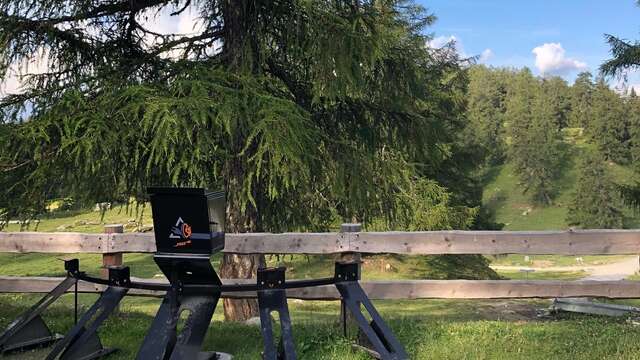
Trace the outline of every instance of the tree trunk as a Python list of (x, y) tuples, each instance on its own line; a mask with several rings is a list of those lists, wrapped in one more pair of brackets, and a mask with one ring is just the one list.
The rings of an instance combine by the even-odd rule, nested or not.
[[(237, 161), (232, 161), (226, 174), (228, 175), (226, 187), (228, 203), (227, 210), (227, 218), (226, 231), (231, 233), (254, 232), (258, 230), (257, 214), (256, 210), (250, 203), (244, 211), (240, 208), (241, 201), (238, 197), (242, 190), (242, 181), (244, 173), (241, 163)], [(265, 257), (261, 254), (242, 255), (236, 254), (224, 254), (220, 272), (222, 278), (243, 279), (255, 278), (259, 267), (265, 267)], [(256, 299), (223, 299), (225, 320), (230, 321), (244, 321), (253, 317), (259, 316), (258, 304)]]
[(255, 0), (222, 0), (221, 5), (222, 16), (224, 21), (223, 50), (222, 54), (224, 61), (229, 69), (236, 72), (243, 72), (256, 73), (259, 69), (260, 60), (258, 42), (256, 30), (258, 20)]
[[(250, 278), (255, 277), (259, 267), (264, 266), (265, 260), (263, 255), (248, 255), (224, 254), (221, 272), (222, 278)], [(223, 303), (225, 320), (230, 321), (244, 321), (253, 317), (259, 316), (259, 312), (257, 300), (253, 299), (230, 299), (226, 298)]]
[[(259, 68), (258, 52), (256, 34), (257, 21), (255, 7), (255, 0), (236, 1), (232, 0), (223, 0), (220, 5), (224, 24), (223, 47), (223, 58), (229, 72), (240, 73), (256, 73)], [(247, 204), (247, 209), (241, 209), (242, 202), (240, 198), (243, 191), (242, 181), (247, 175), (241, 161), (232, 159), (225, 170), (228, 205), (227, 212), (227, 232), (238, 233), (258, 231), (257, 210), (251, 204)], [(249, 255), (225, 254), (220, 271), (221, 277), (242, 279), (255, 278), (258, 268), (266, 265), (264, 255), (253, 254)], [(257, 300), (253, 299), (224, 299), (224, 307), (225, 321), (243, 321), (259, 315)], [(237, 141), (233, 146), (238, 154), (243, 150), (245, 134), (238, 134)]]
[[(241, 191), (238, 185), (241, 181), (240, 172), (240, 165), (235, 164), (234, 168), (229, 171), (233, 174), (228, 181), (227, 189), (229, 204), (227, 210), (228, 217), (227, 222), (227, 231), (236, 233), (241, 232), (255, 232), (257, 229), (256, 221), (257, 215), (255, 208), (249, 205), (249, 208), (243, 212), (238, 209), (240, 202), (237, 198), (237, 194)], [(265, 257), (261, 254), (242, 255), (236, 254), (224, 254), (220, 272), (222, 278), (241, 279), (248, 279), (256, 277), (258, 268), (265, 266)], [(223, 299), (225, 320), (230, 321), (244, 321), (253, 317), (259, 316), (258, 304), (256, 299)]]

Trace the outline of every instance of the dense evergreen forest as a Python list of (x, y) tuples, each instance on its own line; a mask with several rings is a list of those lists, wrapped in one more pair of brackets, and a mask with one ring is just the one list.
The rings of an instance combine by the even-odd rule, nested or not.
[(636, 170), (640, 159), (640, 99), (633, 89), (619, 91), (613, 90), (602, 77), (595, 78), (588, 72), (580, 73), (571, 85), (559, 77), (536, 77), (527, 69), (490, 68), (483, 66), (474, 66), (469, 70), (468, 105), (467, 111), (469, 142), (482, 149), (484, 162), (480, 167), (486, 169), (499, 164), (509, 164), (517, 178), (522, 191), (536, 207), (552, 206), (558, 191), (558, 180), (566, 171), (567, 157), (578, 155), (578, 173), (575, 193), (572, 198), (566, 220), (567, 224), (587, 228), (623, 228), (623, 209), (622, 186), (613, 179), (609, 166), (615, 164)]

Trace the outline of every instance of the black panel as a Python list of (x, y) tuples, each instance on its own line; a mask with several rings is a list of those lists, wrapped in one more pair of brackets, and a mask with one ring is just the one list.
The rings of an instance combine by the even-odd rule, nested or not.
[(149, 188), (154, 224), (157, 251), (162, 253), (197, 254), (204, 254), (209, 255), (216, 251), (221, 250), (224, 246), (225, 197), (223, 192), (208, 192), (204, 189), (190, 188)]

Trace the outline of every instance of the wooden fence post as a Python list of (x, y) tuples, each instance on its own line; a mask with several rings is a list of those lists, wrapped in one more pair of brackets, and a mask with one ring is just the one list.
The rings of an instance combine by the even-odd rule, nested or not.
[[(343, 331), (343, 335), (348, 338), (348, 328), (353, 326), (355, 320), (350, 312), (346, 311), (345, 304), (341, 299), (340, 316), (340, 321)], [(360, 232), (362, 228), (361, 224), (357, 223), (345, 223), (341, 224), (341, 228), (340, 232), (347, 234), (344, 236), (353, 236), (345, 233), (353, 233)], [(340, 254), (339, 256), (340, 261), (349, 262), (361, 262), (361, 254), (357, 252), (346, 252)]]
[[(103, 278), (108, 279), (108, 266), (119, 266), (123, 265), (123, 253), (119, 252), (117, 253), (103, 253), (102, 258), (102, 265), (101, 274)], [(123, 225), (119, 224), (113, 225), (105, 225), (104, 230), (106, 234), (120, 233), (124, 233), (124, 229)]]
[[(358, 223), (345, 223), (341, 225), (340, 233), (352, 233), (361, 232), (362, 226)], [(340, 254), (340, 261), (361, 261), (361, 254), (357, 252), (348, 252)]]

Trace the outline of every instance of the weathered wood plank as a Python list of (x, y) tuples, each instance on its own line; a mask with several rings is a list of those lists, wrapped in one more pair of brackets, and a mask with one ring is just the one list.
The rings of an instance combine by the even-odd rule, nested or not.
[[(458, 231), (402, 232), (320, 233), (288, 233), (278, 234), (262, 233), (240, 234), (226, 234), (225, 253), (264, 253), (323, 254), (356, 252), (369, 253), (426, 254), (510, 254), (604, 255), (623, 254), (640, 254), (640, 230), (577, 230), (575, 231)], [(0, 252), (21, 252), (66, 253), (91, 252), (100, 253), (125, 252), (156, 252), (153, 233), (102, 234), (9, 232), (0, 232)]]
[[(349, 240), (348, 235), (337, 233), (285, 233), (281, 234), (261, 233), (248, 233), (246, 234), (226, 234), (224, 252), (233, 253), (293, 253), (322, 254), (339, 253), (347, 250), (349, 246)], [(109, 251), (120, 252), (156, 252), (154, 236), (152, 233), (126, 233), (124, 234), (113, 234), (109, 241)]]
[(107, 234), (89, 234), (64, 232), (56, 233), (26, 232), (0, 232), (0, 252), (21, 253), (37, 252), (44, 253), (102, 253), (105, 249), (109, 235)]
[[(29, 252), (56, 253), (75, 253), (80, 252), (97, 253), (137, 252), (151, 253), (156, 251), (155, 242), (153, 233), (96, 234), (64, 233), (0, 232), (0, 252), (24, 253)], [(248, 234), (226, 234), (224, 252), (249, 253), (294, 253), (323, 254), (338, 253), (349, 250), (349, 235), (338, 233), (285, 233), (281, 234), (259, 233), (250, 233)]]
[(233, 253), (293, 253), (322, 254), (339, 253), (349, 251), (349, 245), (350, 235), (342, 233), (284, 233), (280, 234), (262, 233), (248, 233), (246, 234), (226, 234), (224, 252)]
[[(640, 298), (640, 282), (632, 281), (560, 281), (488, 280), (475, 281), (471, 280), (401, 280), (397, 281), (374, 281), (362, 282), (362, 286), (372, 299), (501, 299), (534, 298), (596, 297), (616, 299)], [(0, 293), (41, 293), (49, 291), (63, 279), (61, 278), (37, 277), (0, 277)], [(321, 286), (311, 288), (291, 289), (287, 291), (289, 298), (312, 300), (332, 300), (339, 299), (339, 295), (334, 286)], [(100, 292), (103, 287), (87, 283), (79, 282), (79, 292)], [(131, 290), (130, 295), (151, 296), (163, 296), (159, 292), (136, 290)], [(255, 293), (245, 292), (243, 293), (223, 293), (223, 297), (255, 297)], [(255, 280), (226, 279), (225, 283), (251, 283)], [(144, 279), (144, 281), (163, 281)]]
[(156, 252), (155, 238), (153, 233), (125, 233), (121, 234), (111, 234), (108, 243), (108, 252), (125, 252), (152, 253)]
[(422, 232), (365, 232), (356, 234), (350, 244), (351, 250), (356, 252), (371, 253), (428, 254), (523, 254), (590, 255), (631, 254), (640, 254), (640, 230), (574, 230), (572, 231), (444, 231)]

